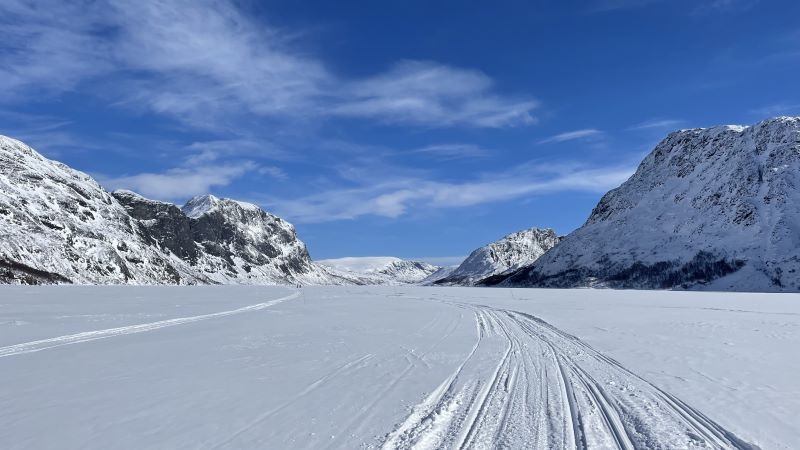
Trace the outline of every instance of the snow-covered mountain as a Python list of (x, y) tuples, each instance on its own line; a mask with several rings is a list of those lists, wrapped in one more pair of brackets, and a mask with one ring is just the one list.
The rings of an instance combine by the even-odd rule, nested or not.
[(194, 198), (181, 208), (171, 204), (148, 199), (130, 191), (117, 191), (110, 194), (88, 175), (46, 158), (21, 142), (0, 135), (0, 283), (169, 284), (221, 283), (230, 284), (363, 284), (361, 280), (313, 263), (303, 242), (299, 240), (292, 225), (254, 205), (208, 195)]
[(332, 274), (319, 268), (311, 262), (305, 244), (297, 238), (294, 227), (283, 219), (266, 212), (256, 205), (210, 195), (199, 196), (191, 199), (181, 208), (171, 204), (148, 199), (130, 191), (120, 190), (112, 194), (123, 205), (131, 216), (138, 220), (151, 236), (165, 248), (187, 262), (192, 268), (216, 283), (270, 284), (290, 282), (300, 282), (306, 284), (340, 284)]
[(643, 161), (630, 179), (604, 196), (583, 226), (569, 235), (556, 247), (530, 266), (493, 282), (508, 285), (555, 287), (600, 286), (631, 288), (682, 288), (750, 291), (797, 291), (800, 287), (800, 117), (778, 117), (750, 126), (725, 126), (677, 131), (667, 136)]
[(472, 285), (488, 277), (509, 272), (530, 264), (535, 261), (545, 253), (559, 243), (560, 237), (551, 229), (532, 228), (510, 234), (496, 241), (475, 250), (455, 269), (447, 275), (437, 280), (433, 280), (432, 283), (443, 285), (455, 284), (460, 285)]
[(363, 278), (364, 284), (391, 284), (395, 283), (408, 284), (418, 283), (437, 271), (439, 267), (424, 262), (404, 260), (394, 257), (346, 257), (334, 259), (319, 260), (318, 263), (334, 269), (340, 272), (356, 274)]
[(430, 285), (434, 284), (438, 281), (448, 277), (451, 274), (457, 269), (457, 266), (445, 266), (440, 268), (421, 281), (420, 284), (425, 285)]
[(20, 141), (0, 135), (0, 282), (47, 283), (134, 283), (138, 284), (191, 283), (207, 281), (174, 255), (160, 251), (141, 224), (131, 217), (121, 205), (92, 178), (63, 164), (47, 159)]

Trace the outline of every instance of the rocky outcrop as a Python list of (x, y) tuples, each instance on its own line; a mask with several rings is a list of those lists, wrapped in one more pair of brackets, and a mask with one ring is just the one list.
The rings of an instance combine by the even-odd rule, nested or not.
[(47, 159), (20, 141), (0, 136), (0, 262), (0, 282), (25, 283), (158, 284), (194, 283), (203, 281), (181, 259), (160, 251), (138, 221), (131, 217), (121, 205), (92, 178), (63, 164)]

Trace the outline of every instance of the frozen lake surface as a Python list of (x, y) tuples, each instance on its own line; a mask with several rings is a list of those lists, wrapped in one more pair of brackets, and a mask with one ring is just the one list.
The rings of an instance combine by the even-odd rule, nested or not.
[(298, 290), (276, 287), (4, 287), (0, 287), (0, 448), (346, 448), (738, 448), (791, 449), (800, 446), (800, 295), (574, 290), (515, 290), (478, 288), (366, 287), (315, 287)]

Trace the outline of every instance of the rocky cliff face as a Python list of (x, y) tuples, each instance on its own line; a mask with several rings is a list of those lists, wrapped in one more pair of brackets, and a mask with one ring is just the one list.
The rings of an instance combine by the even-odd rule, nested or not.
[(171, 204), (150, 200), (129, 191), (115, 191), (114, 195), (160, 245), (186, 261), (194, 269), (216, 282), (227, 283), (267, 284), (285, 282), (325, 283), (334, 281), (327, 272), (319, 270), (311, 261), (306, 247), (298, 238), (292, 225), (252, 204), (206, 195), (193, 198), (181, 208)]
[(446, 284), (473, 285), (488, 277), (504, 274), (532, 263), (557, 244), (561, 240), (552, 229), (531, 228), (510, 234), (497, 241), (491, 243), (474, 251), (453, 271), (445, 277), (434, 281), (435, 284), (446, 285)]
[(180, 259), (160, 251), (145, 229), (108, 193), (88, 175), (47, 159), (20, 141), (0, 136), (0, 282), (47, 283), (84, 283), (101, 284), (114, 283), (157, 284), (194, 283), (203, 281)]
[(706, 129), (684, 130), (672, 133), (645, 158), (634, 175), (621, 186), (607, 193), (596, 206), (585, 225), (566, 237), (564, 241), (530, 266), (496, 281), (504, 285), (555, 287), (598, 286), (629, 288), (678, 288), (759, 291), (797, 291), (800, 287), (800, 118), (780, 117), (749, 126), (723, 126)]

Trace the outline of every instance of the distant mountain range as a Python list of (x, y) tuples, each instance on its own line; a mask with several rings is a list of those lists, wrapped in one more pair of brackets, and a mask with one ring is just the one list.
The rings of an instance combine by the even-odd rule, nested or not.
[(345, 258), (318, 260), (317, 263), (334, 269), (341, 273), (351, 273), (357, 276), (364, 277), (375, 282), (364, 284), (408, 284), (419, 283), (441, 268), (424, 262), (405, 260), (394, 257), (345, 257)]
[(0, 283), (173, 284), (228, 283), (247, 284), (408, 284), (529, 287), (600, 287), (658, 289), (702, 289), (748, 291), (800, 291), (800, 118), (778, 117), (750, 126), (728, 126), (672, 132), (646, 157), (630, 180), (604, 195), (583, 226), (562, 238), (551, 229), (524, 229), (474, 251), (455, 269), (389, 257), (344, 258), (314, 262), (290, 223), (251, 204), (207, 195), (193, 198), (182, 207), (145, 198), (131, 191), (107, 192), (90, 176), (48, 159), (17, 140), (0, 136)]

